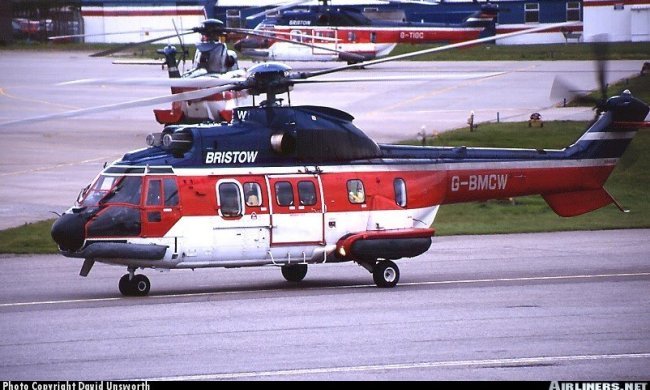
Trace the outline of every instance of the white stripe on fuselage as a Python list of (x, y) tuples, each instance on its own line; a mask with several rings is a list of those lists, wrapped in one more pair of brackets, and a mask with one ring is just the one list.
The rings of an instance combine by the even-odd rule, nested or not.
[(235, 175), (255, 175), (311, 173), (378, 172), (423, 171), (454, 171), (475, 169), (486, 170), (535, 169), (582, 168), (604, 166), (613, 166), (617, 164), (619, 158), (609, 158), (605, 159), (557, 160), (494, 161), (438, 163), (429, 162), (433, 159), (382, 159), (383, 163), (369, 164), (355, 164), (341, 165), (303, 166), (255, 167), (237, 167), (236, 165), (198, 168), (174, 168), (174, 174), (181, 176), (193, 176), (216, 175), (222, 176)]

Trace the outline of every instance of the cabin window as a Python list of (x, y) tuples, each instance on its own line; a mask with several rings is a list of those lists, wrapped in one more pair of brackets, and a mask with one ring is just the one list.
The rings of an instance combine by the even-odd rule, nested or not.
[(358, 204), (365, 203), (365, 192), (363, 184), (361, 180), (354, 179), (347, 182), (347, 189), (349, 201), (354, 204)]
[(243, 187), (246, 201), (246, 205), (250, 207), (259, 207), (262, 203), (262, 199), (261, 188), (259, 184), (252, 182), (248, 182), (250, 183), (245, 183)]
[(179, 202), (178, 187), (175, 179), (171, 178), (165, 178), (164, 181), (164, 200), (165, 198), (164, 205), (167, 207), (178, 206)]
[(279, 206), (294, 206), (293, 193), (293, 189), (291, 183), (285, 181), (275, 182), (276, 201)]
[(242, 215), (242, 205), (239, 186), (235, 183), (228, 182), (219, 184), (219, 203), (221, 215), (227, 217), (234, 217)]
[(566, 21), (579, 21), (580, 19), (580, 10), (581, 12), (580, 2), (567, 2), (566, 7), (567, 12), (566, 17)]
[(300, 181), (298, 184), (298, 189), (299, 199), (300, 205), (305, 206), (310, 206), (316, 204), (316, 189), (314, 183), (310, 181)]
[(370, 42), (372, 43), (376, 43), (376, 32), (370, 32)]
[(525, 6), (525, 23), (539, 23), (539, 3), (526, 3)]
[(393, 184), (394, 188), (395, 200), (396, 204), (402, 207), (406, 207), (407, 203), (406, 184), (404, 180), (400, 178), (396, 178)]
[(355, 42), (356, 40), (356, 36), (355, 32), (351, 31), (349, 31), (348, 34), (348, 41), (351, 42)]
[(147, 206), (160, 206), (162, 203), (161, 193), (162, 191), (162, 185), (161, 180), (150, 180), (148, 185), (148, 189), (146, 203)]

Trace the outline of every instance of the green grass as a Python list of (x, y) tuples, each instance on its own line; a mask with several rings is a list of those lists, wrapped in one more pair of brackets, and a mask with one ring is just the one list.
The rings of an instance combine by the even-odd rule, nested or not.
[(0, 231), (0, 253), (31, 254), (46, 254), (57, 253), (57, 247), (50, 235), (50, 229), (54, 220), (46, 220), (34, 223), (29, 223), (19, 227), (4, 230)]
[[(592, 43), (571, 43), (569, 44), (547, 44), (525, 45), (503, 45), (485, 44), (433, 53), (416, 57), (417, 61), (487, 61), (506, 60), (510, 61), (533, 60), (596, 60)], [(632, 43), (628, 42), (618, 42), (608, 46), (608, 60), (631, 60), (635, 59), (646, 60), (650, 57), (650, 46), (645, 42)], [(442, 45), (415, 45), (399, 44), (390, 55), (395, 55), (436, 47)]]
[[(424, 61), (484, 61), (507, 60), (515, 61), (520, 60), (595, 60), (594, 51), (591, 43), (571, 43), (565, 44), (509, 45), (482, 44), (464, 48), (454, 49), (415, 57), (411, 60)], [(4, 50), (66, 51), (78, 51), (99, 52), (103, 50), (120, 46), (120, 44), (89, 44), (62, 42), (31, 42), (19, 41), (9, 45), (0, 47)], [(620, 60), (627, 59), (646, 60), (650, 58), (650, 46), (645, 42), (619, 42), (609, 45), (608, 55), (610, 60)], [(136, 48), (130, 48), (118, 54), (120, 56), (130, 56), (148, 58), (162, 58), (155, 52), (166, 45), (147, 45)], [(440, 44), (424, 44), (420, 45), (408, 44), (398, 44), (390, 55), (396, 55), (441, 46)], [(193, 58), (195, 47), (190, 44), (186, 44), (190, 52), (189, 61)], [(240, 54), (239, 59), (251, 59)], [(176, 48), (180, 51), (180, 45), (176, 44)]]

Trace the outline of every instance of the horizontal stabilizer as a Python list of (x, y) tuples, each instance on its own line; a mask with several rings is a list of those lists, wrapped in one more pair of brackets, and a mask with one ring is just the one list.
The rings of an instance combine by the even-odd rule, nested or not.
[(580, 215), (598, 209), (612, 203), (618, 204), (607, 191), (601, 187), (601, 189), (570, 192), (547, 194), (542, 194), (543, 198), (553, 210), (557, 214), (563, 217), (570, 217)]

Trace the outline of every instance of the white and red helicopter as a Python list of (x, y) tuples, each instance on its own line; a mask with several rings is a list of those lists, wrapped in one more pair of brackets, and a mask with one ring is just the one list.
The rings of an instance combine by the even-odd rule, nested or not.
[(277, 63), (262, 63), (249, 69), (244, 78), (227, 80), (211, 91), (246, 91), (253, 96), (265, 94), (267, 99), (260, 105), (235, 108), (232, 122), (166, 126), (162, 132), (148, 136), (148, 147), (125, 154), (122, 158), (108, 165), (81, 193), (75, 204), (54, 222), (51, 233), (63, 256), (84, 259), (80, 274), (87, 277), (95, 262), (124, 266), (128, 272), (119, 280), (119, 290), (126, 296), (146, 296), (152, 287), (148, 278), (136, 269), (190, 269), (213, 267), (279, 266), (286, 281), (299, 282), (306, 276), (308, 264), (355, 262), (369, 271), (378, 287), (396, 287), (401, 274), (394, 260), (415, 257), (429, 249), (435, 232), (432, 226), (439, 207), (445, 204), (540, 194), (559, 216), (576, 216), (616, 202), (602, 186), (639, 128), (649, 125), (645, 120), (650, 108), (627, 91), (606, 100), (604, 82), (604, 67), (600, 67), (601, 100), (597, 101), (598, 117), (575, 142), (563, 149), (510, 149), (467, 147), (419, 147), (376, 143), (353, 124), (353, 116), (337, 109), (319, 106), (282, 106), (277, 96), (300, 84), (354, 80), (350, 79), (319, 80), (319, 76), (435, 51), (430, 49), (421, 52), (312, 72), (293, 72), (288, 66)]
[[(463, 22), (455, 24), (427, 23), (372, 20), (355, 8), (329, 6), (329, 1), (321, 0), (322, 5), (296, 8), (279, 12), (276, 16), (268, 16), (255, 29), (256, 34), (248, 36), (236, 42), (234, 48), (241, 53), (259, 60), (284, 61), (345, 61), (351, 63), (388, 56), (398, 43), (413, 44), (421, 44), (445, 42), (454, 43), (495, 35), (498, 6), (488, 3), (481, 6), (479, 10), (466, 17)], [(274, 39), (280, 34), (290, 41)], [(302, 2), (294, 2), (291, 6), (298, 5)], [(311, 46), (301, 45), (308, 42)], [(264, 36), (259, 33), (265, 33), (270, 36)]]

